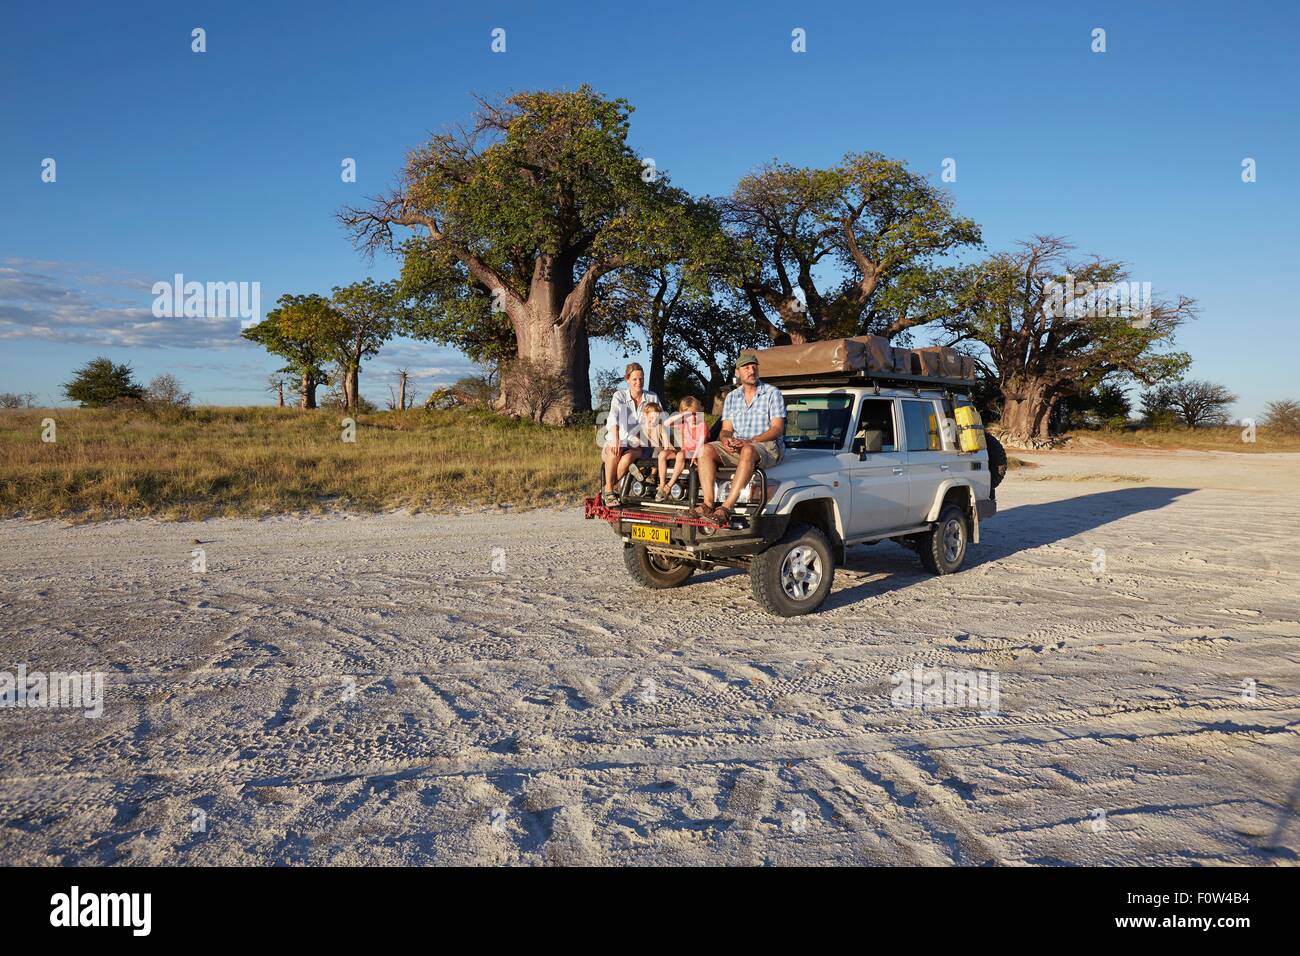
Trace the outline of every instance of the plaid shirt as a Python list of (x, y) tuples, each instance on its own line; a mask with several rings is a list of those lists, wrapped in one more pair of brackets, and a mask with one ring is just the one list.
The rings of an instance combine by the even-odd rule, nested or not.
[(643, 390), (640, 404), (634, 403), (627, 388), (615, 389), (612, 396), (609, 413), (606, 422), (607, 435), (606, 444), (612, 444), (612, 429), (617, 426), (619, 433), (619, 445), (623, 447), (634, 447), (650, 444), (650, 436), (646, 435), (641, 410), (646, 403), (660, 404), (657, 394), (649, 390)]
[[(743, 386), (737, 387), (726, 396), (723, 409), (723, 419), (731, 422), (734, 437), (747, 440), (765, 432), (772, 426), (774, 419), (786, 419), (786, 404), (781, 390), (759, 379), (753, 403), (746, 406)], [(776, 439), (777, 448), (784, 450), (784, 440), (782, 435)]]

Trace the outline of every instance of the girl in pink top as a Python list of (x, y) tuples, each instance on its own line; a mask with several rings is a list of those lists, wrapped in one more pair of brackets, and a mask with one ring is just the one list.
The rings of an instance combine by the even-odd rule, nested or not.
[[(663, 424), (666, 434), (678, 438), (678, 442), (666, 442), (661, 446), (658, 457), (659, 464), (658, 475), (660, 483), (655, 500), (668, 500), (670, 489), (680, 476), (688, 458), (693, 459), (707, 438), (708, 426), (704, 418), (702, 402), (694, 396), (686, 396), (679, 403), (679, 412), (666, 420)], [(674, 468), (668, 477), (667, 459), (670, 454), (674, 456)]]

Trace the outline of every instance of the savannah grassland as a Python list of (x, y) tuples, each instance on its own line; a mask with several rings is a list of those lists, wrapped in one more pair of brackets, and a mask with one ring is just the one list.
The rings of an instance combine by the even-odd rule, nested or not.
[[(528, 506), (562, 503), (593, 492), (598, 472), (598, 449), (593, 428), (560, 428), (516, 422), (484, 410), (382, 412), (356, 415), (355, 443), (343, 442), (342, 411), (255, 407), (201, 407), (188, 412), (147, 413), (109, 409), (37, 409), (0, 411), (0, 517), (61, 518), (80, 520), (152, 516), (173, 520), (337, 511), (442, 511), (501, 503)], [(56, 442), (42, 442), (42, 419), (55, 419)]]
[[(78, 521), (147, 516), (173, 520), (327, 512), (442, 511), (506, 504), (519, 507), (572, 503), (595, 490), (598, 472), (597, 436), (591, 427), (560, 428), (513, 421), (484, 409), (384, 411), (356, 416), (356, 442), (343, 442), (342, 411), (263, 407), (200, 407), (192, 410), (36, 409), (0, 411), (0, 517), (61, 518)], [(1300, 437), (1259, 429), (1255, 443), (1243, 443), (1239, 427), (1194, 430), (1077, 433), (1058, 455), (1099, 447), (1208, 450), (1234, 452), (1300, 451)], [(57, 441), (42, 442), (43, 419), (54, 418)], [(1012, 450), (1012, 468), (1034, 467)]]

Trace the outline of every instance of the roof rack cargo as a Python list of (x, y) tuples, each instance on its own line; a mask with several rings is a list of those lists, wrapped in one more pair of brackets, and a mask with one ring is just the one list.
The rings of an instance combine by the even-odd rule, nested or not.
[(762, 380), (779, 388), (835, 386), (861, 386), (945, 389), (969, 392), (976, 383), (970, 379), (909, 374), (895, 372), (855, 370), (778, 376), (762, 376)]

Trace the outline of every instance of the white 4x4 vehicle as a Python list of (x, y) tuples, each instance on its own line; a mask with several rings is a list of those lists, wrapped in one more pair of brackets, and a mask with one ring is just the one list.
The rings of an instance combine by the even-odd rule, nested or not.
[[(979, 542), (980, 523), (996, 512), (995, 488), (1006, 468), (1005, 454), (992, 436), (977, 450), (962, 452), (956, 408), (969, 405), (969, 382), (931, 379), (910, 383), (860, 376), (773, 381), (783, 392), (787, 407), (784, 459), (777, 466), (759, 471), (742, 493), (729, 528), (686, 515), (689, 508), (700, 499), (695, 468), (686, 469), (669, 502), (655, 502), (656, 475), (643, 482), (630, 474), (620, 488), (621, 507), (605, 508), (596, 498), (587, 501), (586, 517), (606, 519), (623, 539), (626, 567), (635, 581), (651, 589), (683, 585), (695, 570), (724, 566), (749, 570), (754, 597), (770, 614), (793, 616), (817, 610), (830, 591), (836, 564), (844, 561), (847, 547), (891, 539), (915, 549), (927, 570), (942, 575), (960, 570), (969, 544)], [(720, 469), (714, 498), (720, 502), (727, 494), (731, 470)]]

